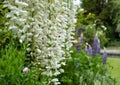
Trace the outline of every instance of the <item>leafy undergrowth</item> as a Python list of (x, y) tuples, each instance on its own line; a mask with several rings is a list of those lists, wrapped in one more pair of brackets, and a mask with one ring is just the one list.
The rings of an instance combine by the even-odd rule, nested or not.
[(66, 62), (66, 66), (62, 67), (64, 68), (64, 73), (59, 75), (58, 77), (61, 83), (61, 85), (115, 85), (117, 84), (115, 82), (113, 77), (112, 79), (110, 74), (109, 76), (109, 68), (108, 64), (103, 64), (102, 61), (102, 57), (99, 55), (94, 56), (88, 55), (83, 51), (77, 52), (76, 52), (74, 48), (72, 49), (73, 53), (71, 53), (71, 58), (67, 59)]
[(120, 85), (120, 58), (108, 58), (108, 62), (113, 68), (111, 71), (111, 76), (115, 78), (117, 82), (117, 84), (115, 85)]

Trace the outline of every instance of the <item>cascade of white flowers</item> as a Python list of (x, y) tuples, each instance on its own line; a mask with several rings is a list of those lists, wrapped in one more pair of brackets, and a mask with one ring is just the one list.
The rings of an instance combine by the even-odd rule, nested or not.
[(6, 17), (10, 18), (9, 25), (9, 29), (13, 30), (15, 34), (19, 34), (20, 38), (20, 42), (22, 43), (22, 41), (26, 40), (29, 42), (28, 47), (28, 51), (31, 51), (30, 55), (35, 57), (35, 62), (32, 63), (42, 71), (42, 75), (46, 75), (52, 78), (48, 83), (50, 83), (52, 82), (56, 85), (60, 84), (59, 80), (55, 77), (58, 75), (63, 72), (64, 72), (64, 69), (61, 68), (62, 65), (65, 65), (65, 61), (66, 57), (64, 56), (69, 56), (69, 50), (72, 45), (71, 42), (72, 38), (73, 40), (74, 21), (74, 11), (71, 6), (69, 9), (67, 4), (68, 0), (26, 0), (22, 1), (18, 0), (6, 0), (5, 3), (4, 7), (8, 7), (11, 11), (7, 14), (6, 13)]
[(5, 0), (4, 2), (4, 6), (2, 7), (6, 8), (6, 7), (10, 9), (10, 13), (9, 11), (5, 16), (10, 19), (9, 22), (4, 23), (9, 26), (9, 30), (12, 30), (14, 35), (15, 35), (15, 36), (20, 38), (20, 42), (22, 43), (25, 39), (27, 37), (24, 37), (28, 34), (26, 32), (28, 31), (29, 25), (25, 22), (27, 22), (28, 13), (25, 8), (29, 5), (27, 3), (16, 0)]

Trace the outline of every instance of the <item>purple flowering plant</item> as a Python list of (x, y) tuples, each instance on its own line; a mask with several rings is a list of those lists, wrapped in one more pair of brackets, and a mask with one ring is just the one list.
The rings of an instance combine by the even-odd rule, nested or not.
[(93, 51), (92, 53), (92, 47), (89, 45), (85, 47), (85, 53), (90, 54), (88, 55), (92, 55)]
[(93, 56), (96, 56), (96, 54), (100, 54), (100, 42), (97, 36), (95, 36), (93, 42), (92, 51), (93, 49)]
[(105, 47), (104, 50), (104, 51), (102, 55), (102, 60), (103, 64), (105, 64), (107, 60), (108, 54), (106, 51)]

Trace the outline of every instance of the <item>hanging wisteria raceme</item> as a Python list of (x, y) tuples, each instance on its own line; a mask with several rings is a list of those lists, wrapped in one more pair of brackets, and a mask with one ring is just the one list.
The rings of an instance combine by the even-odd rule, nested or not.
[(13, 31), (13, 33), (15, 37), (19, 37), (20, 39), (20, 43), (21, 43), (25, 40), (27, 33), (26, 32), (28, 31), (29, 25), (27, 23), (28, 11), (27, 13), (26, 8), (28, 5), (29, 4), (18, 0), (5, 0), (4, 2), (4, 6), (2, 7), (6, 8), (6, 7), (11, 11), (9, 12), (5, 15), (8, 19), (9, 17), (9, 22), (5, 22), (7, 23), (5, 24), (9, 26), (9, 30)]
[(47, 80), (47, 83), (54, 83), (54, 85), (56, 85), (60, 84), (59, 80), (55, 77), (65, 71), (60, 67), (63, 65), (65, 65), (65, 58), (66, 56), (70, 56), (69, 53), (69, 49), (72, 45), (71, 41), (73, 38), (73, 32), (72, 34), (74, 27), (74, 16), (75, 14), (73, 9), (71, 5), (68, 9), (68, 7), (67, 0), (24, 0), (24, 2), (17, 0), (6, 0), (5, 3), (4, 7), (8, 7), (10, 10), (10, 11), (7, 15), (6, 13), (6, 17), (10, 18), (9, 25), (9, 29), (11, 29), (14, 33), (19, 35), (20, 40), (21, 44), (24, 40), (27, 40), (28, 44), (28, 48), (27, 51), (29, 51), (31, 57), (32, 55), (35, 59), (33, 63), (35, 67), (39, 67), (40, 71), (42, 71), (42, 75), (45, 75), (49, 77), (50, 78), (48, 82)]

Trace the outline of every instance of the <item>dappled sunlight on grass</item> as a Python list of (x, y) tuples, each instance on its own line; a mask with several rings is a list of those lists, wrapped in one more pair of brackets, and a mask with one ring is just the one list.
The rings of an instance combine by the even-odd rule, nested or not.
[(111, 71), (111, 76), (117, 80), (117, 84), (115, 85), (120, 85), (120, 58), (108, 58), (108, 62), (113, 68)]

